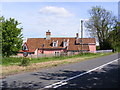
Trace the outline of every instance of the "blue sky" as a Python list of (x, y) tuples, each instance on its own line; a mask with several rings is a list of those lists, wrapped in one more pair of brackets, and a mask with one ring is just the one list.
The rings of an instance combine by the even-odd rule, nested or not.
[[(55, 37), (74, 37), (76, 33), (76, 32), (80, 31), (80, 19), (89, 19), (90, 16), (89, 15), (88, 10), (90, 10), (92, 6), (101, 6), (107, 10), (111, 10), (116, 17), (118, 14), (118, 2), (5, 2), (3, 3), (2, 4), (2, 15), (6, 18), (10, 18), (10, 17), (14, 18), (20, 22), (21, 23), (20, 28), (21, 26), (23, 27), (23, 31), (22, 31), (24, 38), (38, 38), (45, 37), (45, 32), (49, 30), (52, 32), (52, 36)], [(84, 30), (84, 37), (89, 37), (88, 32), (85, 31), (85, 28)]]

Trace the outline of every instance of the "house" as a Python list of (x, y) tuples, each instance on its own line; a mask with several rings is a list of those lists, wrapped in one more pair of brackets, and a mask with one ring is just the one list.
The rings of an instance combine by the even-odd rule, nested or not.
[[(95, 38), (82, 38), (82, 39), (78, 37), (78, 33), (77, 32), (75, 37), (51, 37), (51, 32), (48, 30), (46, 33), (46, 37), (44, 38), (28, 38), (26, 43), (27, 45), (27, 47), (29, 51), (27, 51), (29, 54), (38, 55), (44, 54), (49, 55), (47, 54), (51, 55), (49, 54), (54, 55), (59, 55), (63, 53), (72, 54), (77, 54), (82, 51), (85, 52), (91, 52), (95, 53), (96, 51), (96, 42)], [(20, 50), (21, 53), (24, 51)]]

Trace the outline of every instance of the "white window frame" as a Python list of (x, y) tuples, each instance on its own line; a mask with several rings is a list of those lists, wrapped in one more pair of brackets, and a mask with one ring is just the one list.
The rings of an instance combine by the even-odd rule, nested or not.
[(68, 42), (64, 42), (64, 47), (68, 46)]
[(53, 47), (57, 47), (58, 45), (58, 41), (53, 41)]
[(53, 42), (53, 47), (57, 47), (57, 42)]
[(58, 51), (56, 51), (54, 52), (55, 56), (59, 56), (60, 54), (60, 52)]

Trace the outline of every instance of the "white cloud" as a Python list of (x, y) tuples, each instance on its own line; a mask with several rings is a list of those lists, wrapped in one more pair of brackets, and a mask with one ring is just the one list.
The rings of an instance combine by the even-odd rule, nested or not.
[(61, 18), (60, 16), (60, 18), (52, 16), (39, 16), (36, 22), (39, 26), (38, 28), (38, 32), (41, 33), (41, 30), (43, 32), (43, 36), (41, 37), (44, 37), (46, 31), (49, 30), (52, 32), (52, 37), (55, 37), (53, 36), (58, 37), (64, 36), (62, 37), (68, 37), (75, 36), (75, 34), (78, 30), (79, 26), (79, 19), (78, 19), (75, 17)]
[(62, 17), (66, 17), (73, 16), (73, 14), (68, 11), (64, 8), (63, 7), (59, 7), (47, 6), (48, 7), (41, 8), (39, 11), (39, 13), (41, 13), (45, 15), (52, 15)]

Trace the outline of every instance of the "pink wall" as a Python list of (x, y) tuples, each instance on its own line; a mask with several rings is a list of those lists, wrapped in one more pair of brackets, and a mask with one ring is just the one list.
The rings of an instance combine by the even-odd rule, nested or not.
[[(60, 53), (64, 51), (62, 50), (44, 50), (44, 52), (43, 50), (44, 54), (54, 54), (55, 52), (59, 52)], [(38, 52), (41, 53), (41, 50)]]
[(19, 56), (23, 56), (23, 53), (18, 53), (17, 55)]
[(96, 45), (89, 45), (89, 48), (90, 52), (96, 53)]
[[(55, 54), (55, 52), (59, 52), (60, 53), (65, 51), (67, 50), (61, 50), (57, 49), (59, 50), (43, 50), (44, 54)], [(96, 53), (96, 45), (89, 45), (89, 51), (93, 53)], [(35, 53), (32, 55), (36, 55), (42, 53), (42, 50), (35, 50)], [(23, 54), (22, 53), (18, 53), (18, 56), (23, 56)], [(75, 54), (78, 54), (78, 52), (75, 52)]]
[[(55, 54), (55, 52), (59, 52), (60, 53), (66, 50), (43, 50), (44, 54)], [(35, 53), (32, 55), (36, 55), (42, 53), (42, 50), (35, 50)], [(20, 56), (23, 56), (23, 53), (19, 53), (16, 55)]]

